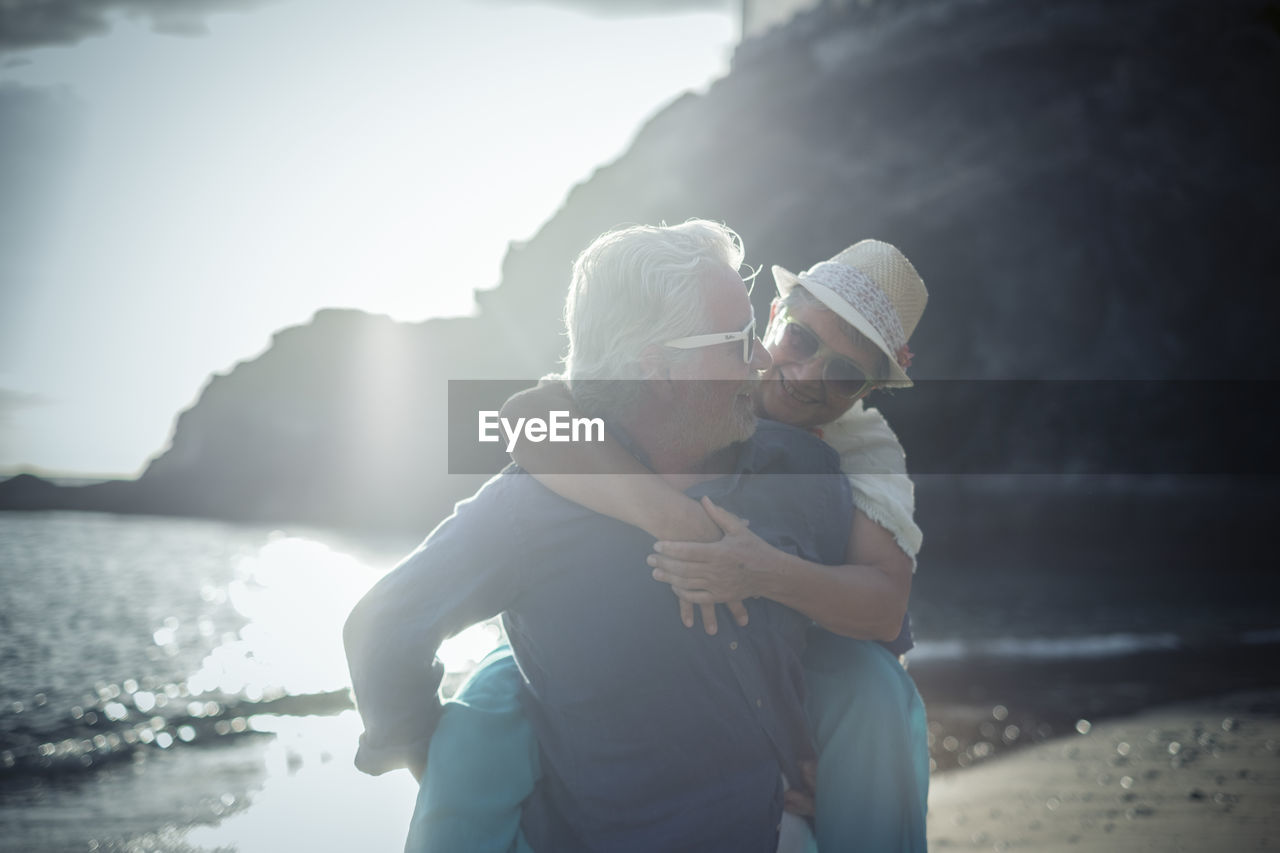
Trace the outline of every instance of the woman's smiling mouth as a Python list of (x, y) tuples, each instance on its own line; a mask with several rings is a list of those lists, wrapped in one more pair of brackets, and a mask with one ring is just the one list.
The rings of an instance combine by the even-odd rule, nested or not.
[(809, 405), (816, 405), (822, 403), (822, 400), (815, 399), (808, 395), (803, 393), (794, 383), (787, 379), (781, 367), (777, 368), (779, 382), (783, 391), (792, 399), (802, 404)]

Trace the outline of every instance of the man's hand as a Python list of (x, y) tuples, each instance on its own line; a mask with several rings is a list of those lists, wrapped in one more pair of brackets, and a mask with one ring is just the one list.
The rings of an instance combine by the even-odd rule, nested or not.
[(712, 543), (660, 541), (654, 545), (656, 553), (647, 558), (655, 579), (670, 584), (674, 592), (681, 600), (682, 619), (687, 627), (692, 627), (692, 604), (702, 605), (704, 621), (709, 633), (714, 633), (714, 612), (708, 625), (707, 613), (718, 603), (725, 603), (741, 625), (746, 625), (746, 611), (740, 602), (758, 594), (758, 581), (761, 573), (767, 570), (773, 548), (748, 529), (748, 522), (717, 506), (709, 498), (703, 497), (703, 507), (724, 532), (722, 540)]
[[(709, 636), (718, 633), (718, 627), (715, 604), (702, 604), (698, 606), (702, 614), (704, 629)], [(738, 600), (725, 603), (739, 625), (746, 626), (749, 620), (748, 613), (742, 601)], [(686, 628), (692, 628), (695, 622), (694, 607), (693, 603), (680, 597), (679, 602), (681, 619)]]

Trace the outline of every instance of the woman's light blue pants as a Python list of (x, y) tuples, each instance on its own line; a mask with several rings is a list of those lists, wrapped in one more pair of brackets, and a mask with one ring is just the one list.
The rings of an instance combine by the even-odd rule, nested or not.
[[(877, 643), (845, 638), (815, 630), (804, 658), (809, 722), (819, 756), (815, 830), (818, 851), (924, 852), (929, 763), (925, 710), (914, 683), (893, 655)], [(406, 853), (532, 853), (519, 830), (522, 802), (531, 794), (540, 774), (537, 742), (517, 700), (521, 677), (509, 650), (503, 647), (488, 656), (450, 702), (431, 741), (429, 756), (406, 843)]]

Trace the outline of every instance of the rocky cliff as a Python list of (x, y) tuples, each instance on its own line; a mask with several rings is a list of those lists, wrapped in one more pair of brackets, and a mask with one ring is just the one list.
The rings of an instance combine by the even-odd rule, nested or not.
[[(643, 126), (627, 153), (576, 188), (532, 240), (509, 247), (500, 288), (479, 294), (479, 318), (407, 324), (347, 311), (323, 311), (307, 326), (283, 330), (264, 355), (211, 380), (194, 407), (178, 418), (171, 444), (137, 481), (71, 491), (21, 477), (0, 486), (0, 507), (72, 506), (357, 524), (381, 522), (427, 529), (476, 479), (444, 476), (444, 379), (536, 376), (554, 367), (561, 350), (560, 311), (572, 257), (598, 233), (620, 223), (707, 217), (725, 220), (745, 237), (749, 260), (801, 269), (866, 236), (889, 240), (906, 250), (930, 286), (931, 302), (913, 341), (920, 387), (883, 401), (912, 456), (928, 464), (981, 447), (1019, 442), (1035, 460), (1128, 431), (1143, 442), (1171, 429), (1177, 440), (1134, 470), (1155, 474), (1216, 419), (1179, 425), (1182, 411), (1231, 404), (1222, 419), (1252, 426), (1270, 410), (1252, 408), (1280, 372), (1280, 358), (1267, 340), (1280, 300), (1275, 284), (1280, 252), (1280, 5), (1262, 0), (1131, 0), (878, 0), (859, 4), (827, 3), (738, 48), (731, 73), (703, 95), (685, 95)], [(1023, 394), (983, 396), (984, 380), (1112, 380), (1055, 413)], [(1206, 463), (1216, 473), (1246, 473), (1248, 453), (1225, 466)], [(1133, 403), (1132, 380), (1142, 380), (1151, 405)], [(755, 296), (762, 311), (772, 288), (767, 271)], [(1257, 436), (1247, 431), (1233, 439), (1238, 450)], [(1255, 381), (1226, 392), (1222, 380)]]

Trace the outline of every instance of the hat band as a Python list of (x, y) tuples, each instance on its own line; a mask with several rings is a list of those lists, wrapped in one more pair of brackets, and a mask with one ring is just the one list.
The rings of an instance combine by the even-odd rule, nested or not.
[(856, 268), (832, 261), (823, 261), (797, 277), (801, 284), (808, 280), (826, 287), (847, 303), (859, 314), (868, 320), (888, 346), (892, 358), (906, 345), (906, 336), (898, 313), (886, 294), (867, 274)]

